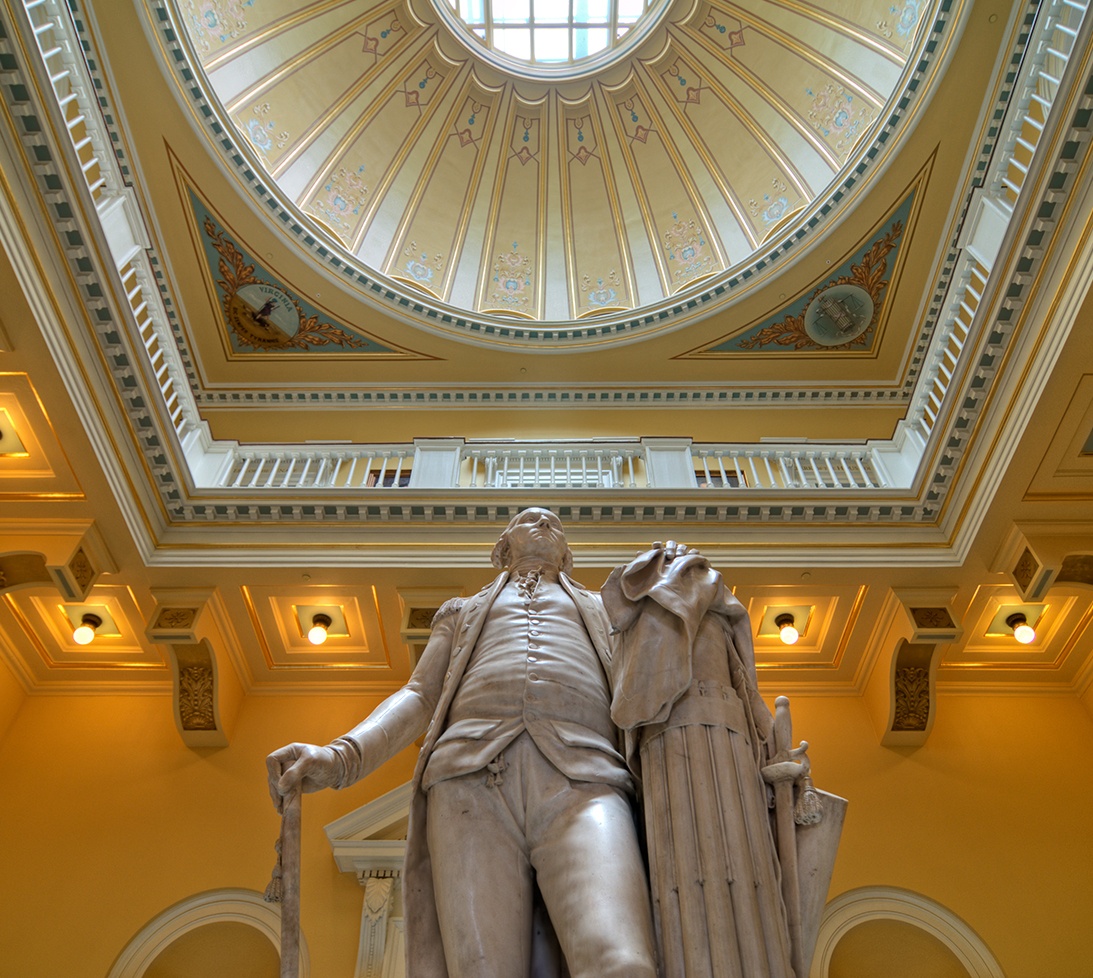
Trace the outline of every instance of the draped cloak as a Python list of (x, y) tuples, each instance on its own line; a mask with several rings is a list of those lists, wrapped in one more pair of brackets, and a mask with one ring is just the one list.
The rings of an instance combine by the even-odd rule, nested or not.
[(758, 694), (750, 627), (746, 612), (703, 556), (692, 554), (667, 560), (664, 551), (656, 548), (613, 572), (600, 593), (615, 635), (612, 657), (613, 719), (624, 732), (627, 759), (641, 783), (658, 951), (664, 978), (792, 978), (789, 938), (764, 783), (760, 774), (772, 725), (770, 712)]

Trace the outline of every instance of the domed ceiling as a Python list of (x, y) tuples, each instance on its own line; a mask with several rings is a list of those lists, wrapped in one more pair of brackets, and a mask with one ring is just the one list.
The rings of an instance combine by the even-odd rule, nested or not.
[(742, 6), (723, 0), (676, 0), (614, 59), (583, 66), (507, 67), (429, 0), (321, 0), (302, 6), (295, 0), (176, 0), (176, 13), (204, 75), (203, 85), (237, 129), (284, 206), (351, 267), (393, 297), (410, 295), (422, 321), (456, 336), (469, 323), (535, 322), (534, 337), (585, 319), (589, 337), (664, 326), (680, 311), (712, 311), (755, 281), (756, 273), (817, 225), (876, 153), (901, 109), (898, 102), (927, 44), (933, 9), (919, 0), (839, 0), (821, 5), (792, 0), (760, 0)]

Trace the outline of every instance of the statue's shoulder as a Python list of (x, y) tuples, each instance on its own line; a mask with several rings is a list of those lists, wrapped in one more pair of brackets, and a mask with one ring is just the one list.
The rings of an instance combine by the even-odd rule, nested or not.
[(465, 597), (454, 597), (444, 602), (437, 611), (433, 617), (430, 627), (435, 628), (440, 622), (449, 617), (458, 614), (464, 606), (467, 600)]

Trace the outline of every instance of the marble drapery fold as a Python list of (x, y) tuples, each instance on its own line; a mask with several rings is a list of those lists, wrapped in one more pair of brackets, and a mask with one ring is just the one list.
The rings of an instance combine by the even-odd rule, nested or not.
[(766, 762), (773, 718), (757, 691), (750, 627), (745, 611), (701, 554), (670, 555), (656, 547), (611, 574), (601, 593), (616, 636), (612, 658), (613, 720), (625, 731), (628, 760), (641, 782), (658, 950), (665, 978), (794, 978), (777, 858), (760, 767)]

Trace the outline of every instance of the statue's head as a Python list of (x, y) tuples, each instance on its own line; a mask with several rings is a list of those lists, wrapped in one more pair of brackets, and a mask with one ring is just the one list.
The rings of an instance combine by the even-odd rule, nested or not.
[(523, 558), (538, 558), (546, 565), (550, 565), (567, 574), (573, 571), (573, 555), (566, 541), (564, 529), (558, 517), (547, 509), (532, 507), (520, 512), (513, 518), (499, 538), (492, 552), (491, 561), (496, 568), (507, 568)]

